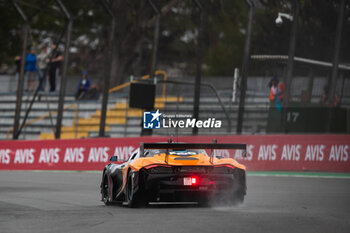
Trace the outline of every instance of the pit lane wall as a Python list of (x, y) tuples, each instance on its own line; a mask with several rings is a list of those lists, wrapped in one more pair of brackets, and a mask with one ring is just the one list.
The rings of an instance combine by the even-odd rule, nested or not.
[[(203, 136), (173, 137), (174, 141), (198, 143), (210, 143), (215, 138), (221, 143), (247, 143), (247, 158), (242, 158), (240, 152), (230, 153), (227, 151), (221, 151), (221, 155), (225, 157), (229, 156), (234, 157), (237, 161), (246, 165), (248, 171), (317, 171), (340, 172), (350, 172), (350, 160), (349, 156), (350, 148), (350, 135), (251, 135), (247, 136)], [(115, 155), (119, 156), (119, 160), (126, 160), (132, 152), (139, 146), (140, 142), (166, 142), (169, 137), (137, 137), (133, 138), (108, 138), (64, 140), (0, 141), (0, 170), (102, 170), (105, 165), (109, 163), (109, 157)]]

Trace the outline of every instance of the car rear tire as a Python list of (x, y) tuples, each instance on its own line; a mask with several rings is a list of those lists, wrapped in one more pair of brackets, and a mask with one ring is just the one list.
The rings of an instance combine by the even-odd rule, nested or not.
[(236, 186), (233, 191), (233, 203), (234, 205), (241, 204), (245, 201), (244, 200), (246, 193), (246, 187), (245, 172), (241, 171), (237, 174), (236, 181)]
[(238, 191), (234, 192), (233, 199), (233, 203), (234, 205), (241, 204), (245, 201), (244, 200), (245, 194), (243, 190), (236, 190)]
[(135, 194), (134, 185), (134, 180), (132, 176), (132, 175), (131, 171), (128, 176), (126, 187), (126, 201), (129, 207), (134, 208), (140, 207), (142, 206), (146, 206), (148, 203), (147, 199), (144, 197), (140, 191), (140, 190), (136, 193)]

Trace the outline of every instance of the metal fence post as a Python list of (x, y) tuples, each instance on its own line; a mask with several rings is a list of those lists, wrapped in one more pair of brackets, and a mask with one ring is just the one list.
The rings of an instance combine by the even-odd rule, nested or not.
[(22, 99), (23, 93), (24, 75), (25, 63), (26, 53), (28, 38), (29, 26), (29, 22), (27, 17), (23, 11), (17, 3), (16, 0), (12, 0), (12, 3), (17, 12), (19, 13), (24, 22), (23, 31), (23, 39), (22, 50), (20, 68), (20, 72), (18, 80), (16, 96), (16, 104), (14, 121), (13, 132), (13, 139), (18, 139), (19, 134), (17, 134), (19, 127), (21, 111)]
[(249, 15), (247, 27), (247, 32), (244, 50), (243, 62), (242, 67), (242, 73), (240, 83), (240, 91), (239, 104), (238, 115), (236, 132), (237, 134), (241, 134), (242, 133), (243, 123), (243, 117), (244, 113), (245, 101), (247, 85), (247, 77), (249, 61), (250, 50), (251, 38), (252, 26), (254, 15), (254, 5), (251, 1), (247, 0), (247, 4), (248, 4), (250, 8), (249, 11)]
[(55, 136), (56, 139), (59, 139), (61, 135), (61, 130), (62, 122), (63, 110), (66, 87), (66, 77), (68, 66), (69, 49), (70, 47), (71, 37), (72, 25), (73, 21), (71, 15), (68, 11), (65, 6), (62, 2), (61, 0), (56, 0), (57, 3), (68, 21), (67, 29), (66, 33), (65, 48), (64, 54), (63, 69), (60, 84), (60, 86), (58, 108), (56, 127)]
[(289, 46), (288, 60), (287, 67), (285, 83), (285, 94), (283, 102), (282, 117), (282, 128), (284, 132), (287, 132), (287, 109), (289, 105), (289, 101), (292, 96), (291, 93), (292, 75), (293, 77), (294, 61), (295, 52), (296, 38), (298, 21), (300, 8), (300, 4), (299, 0), (294, 0), (294, 6), (293, 21)]
[[(194, 97), (193, 114), (193, 118), (198, 119), (199, 117), (199, 110), (200, 92), (201, 80), (202, 52), (202, 45), (204, 26), (204, 15), (203, 8), (199, 1), (198, 0), (194, 0), (194, 2), (200, 11), (200, 22), (198, 34), (197, 56), (196, 73), (195, 83), (194, 92)], [(192, 131), (193, 136), (198, 134), (198, 128), (194, 127)]]
[(150, 78), (153, 79), (157, 60), (157, 55), (159, 36), (160, 18), (160, 12), (159, 10), (153, 2), (152, 0), (148, 0), (148, 2), (152, 8), (152, 9), (156, 15), (156, 20), (155, 24), (153, 41), (152, 48), (152, 52), (150, 68)]
[(341, 0), (341, 2), (339, 8), (339, 12), (336, 31), (335, 47), (334, 52), (334, 56), (333, 63), (331, 80), (329, 90), (328, 96), (329, 100), (329, 107), (330, 105), (328, 116), (327, 128), (327, 132), (331, 132), (332, 121), (332, 117), (333, 113), (332, 109), (334, 105), (334, 101), (336, 92), (336, 86), (338, 73), (339, 59), (340, 50), (341, 44), (341, 40), (344, 17), (345, 1), (346, 0)]
[(111, 18), (110, 32), (109, 39), (109, 53), (108, 51), (109, 59), (109, 63), (108, 72), (104, 79), (104, 87), (102, 103), (101, 110), (100, 126), (99, 133), (99, 137), (104, 137), (105, 135), (105, 128), (106, 116), (108, 101), (109, 93), (110, 81), (112, 78), (112, 72), (113, 52), (114, 48), (115, 30), (115, 16), (111, 8), (106, 2), (105, 0), (101, 0), (102, 5), (104, 9), (108, 14)]

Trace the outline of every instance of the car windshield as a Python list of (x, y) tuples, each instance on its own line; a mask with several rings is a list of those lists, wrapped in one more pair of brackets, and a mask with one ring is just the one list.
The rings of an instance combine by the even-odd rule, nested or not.
[[(175, 149), (169, 149), (168, 152), (169, 155), (182, 156), (189, 156), (199, 154), (203, 154), (207, 156), (209, 156), (208, 155), (205, 150), (201, 149), (188, 149), (190, 150), (184, 149), (179, 149), (173, 150)], [(166, 153), (166, 149), (146, 149), (144, 153), (144, 157), (152, 157), (157, 154), (159, 154)]]

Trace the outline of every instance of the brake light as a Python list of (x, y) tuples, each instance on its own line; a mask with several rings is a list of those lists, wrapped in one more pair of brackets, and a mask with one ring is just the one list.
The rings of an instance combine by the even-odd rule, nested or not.
[(195, 177), (191, 177), (191, 181), (192, 185), (196, 185), (197, 183), (197, 178)]

